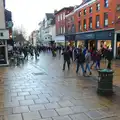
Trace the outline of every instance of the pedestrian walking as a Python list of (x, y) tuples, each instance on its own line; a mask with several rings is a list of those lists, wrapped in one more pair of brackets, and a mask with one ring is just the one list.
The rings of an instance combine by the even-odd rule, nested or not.
[(96, 51), (94, 50), (91, 55), (92, 63), (90, 68), (92, 69), (93, 66), (96, 62)]
[(68, 66), (68, 71), (70, 68), (70, 58), (69, 47), (67, 47), (63, 52), (62, 54), (64, 58), (63, 69), (64, 70), (65, 70), (66, 62)]
[(77, 64), (76, 73), (78, 73), (79, 69), (80, 65), (82, 70), (83, 76), (85, 76), (84, 64), (85, 60), (85, 56), (82, 52), (82, 49), (80, 49), (78, 54), (77, 55), (76, 59), (74, 60), (77, 60)]
[(90, 69), (91, 56), (91, 54), (89, 50), (86, 50), (85, 59), (85, 64), (86, 62), (85, 69), (85, 74), (87, 71), (88, 70), (90, 76), (92, 73)]
[(97, 51), (96, 56), (96, 64), (95, 69), (97, 69), (95, 70), (100, 69), (101, 56), (101, 55), (100, 51)]
[(111, 48), (110, 50), (108, 50), (106, 57), (106, 58), (108, 62), (107, 69), (111, 69), (111, 66), (112, 62), (111, 64), (113, 57), (113, 53)]

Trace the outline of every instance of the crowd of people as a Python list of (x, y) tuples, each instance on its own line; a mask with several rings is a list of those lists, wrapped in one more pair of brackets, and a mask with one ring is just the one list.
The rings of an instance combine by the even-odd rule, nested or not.
[(85, 76), (87, 72), (90, 75), (92, 75), (92, 71), (93, 65), (95, 70), (96, 68), (96, 70), (101, 68), (101, 64), (100, 64), (102, 59), (106, 59), (104, 60), (108, 61), (107, 68), (110, 69), (111, 69), (111, 62), (113, 57), (112, 50), (108, 48), (102, 48), (101, 50), (89, 49), (85, 48), (87, 47), (81, 47), (75, 48), (77, 47), (65, 46), (67, 47), (52, 45), (54, 46), (38, 46), (34, 47), (30, 45), (31, 46), (16, 47), (15, 46), (11, 52), (9, 52), (9, 57), (16, 55), (16, 54), (21, 56), (22, 54), (24, 60), (28, 60), (28, 56), (31, 56), (32, 59), (35, 55), (35, 59), (37, 59), (39, 56), (41, 52), (51, 52), (53, 57), (56, 57), (57, 53), (59, 53), (59, 55), (63, 55), (63, 61), (64, 59), (63, 68), (63, 72), (65, 69), (66, 63), (68, 67), (68, 71), (70, 68), (70, 66), (72, 62), (76, 62), (76, 73), (80, 72), (79, 71), (79, 68), (83, 69), (82, 70), (83, 75)]
[(66, 62), (68, 66), (68, 71), (70, 68), (71, 60), (74, 61), (72, 60), (76, 61), (76, 73), (80, 72), (79, 71), (80, 66), (81, 67), (83, 75), (84, 77), (86, 74), (88, 70), (90, 76), (91, 74), (92, 76), (92, 71), (93, 65), (96, 70), (97, 70), (101, 68), (101, 65), (100, 64), (102, 59), (104, 59), (109, 62), (106, 63), (108, 63), (107, 66), (108, 69), (111, 69), (111, 63), (113, 56), (112, 49), (106, 48), (107, 49), (103, 48), (100, 50), (96, 50), (92, 49), (88, 50), (86, 47), (80, 48), (82, 47), (76, 48), (72, 48), (69, 46), (67, 46), (63, 51), (62, 56), (63, 54), (64, 59), (63, 68), (63, 70), (65, 70)]

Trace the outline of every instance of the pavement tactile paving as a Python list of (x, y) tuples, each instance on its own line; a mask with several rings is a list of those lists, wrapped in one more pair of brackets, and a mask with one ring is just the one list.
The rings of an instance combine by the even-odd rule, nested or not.
[[(75, 70), (75, 64), (71, 65), (70, 71), (61, 71), (62, 65), (62, 60), (59, 60), (59, 58), (53, 59), (50, 54), (40, 54), (40, 61), (28, 60), (30, 61), (23, 66), (19, 67), (14, 67), (0, 68), (0, 78), (2, 78), (3, 83), (0, 83), (0, 114), (2, 117), (4, 113), (5, 120), (120, 120), (120, 89), (116, 87), (116, 94), (112, 97), (103, 97), (97, 95), (96, 90), (97, 85), (95, 81), (92, 81), (89, 77), (85, 78), (82, 76), (76, 75)], [(47, 74), (45, 75), (37, 74), (45, 71)]]

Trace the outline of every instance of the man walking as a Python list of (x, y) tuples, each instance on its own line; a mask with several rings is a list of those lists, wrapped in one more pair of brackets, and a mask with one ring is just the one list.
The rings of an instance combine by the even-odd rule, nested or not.
[(86, 66), (85, 67), (85, 74), (87, 70), (89, 71), (89, 75), (93, 74), (92, 73), (90, 69), (91, 56), (91, 54), (89, 50), (86, 50), (85, 59)]
[(76, 60), (77, 58), (77, 66), (76, 73), (78, 73), (79, 69), (80, 65), (83, 73), (83, 76), (85, 76), (84, 64), (85, 60), (85, 56), (82, 52), (82, 49), (80, 49), (78, 54), (77, 55)]
[(69, 47), (67, 47), (63, 52), (62, 54), (64, 58), (63, 70), (65, 70), (66, 62), (68, 66), (68, 71), (70, 68), (70, 56)]

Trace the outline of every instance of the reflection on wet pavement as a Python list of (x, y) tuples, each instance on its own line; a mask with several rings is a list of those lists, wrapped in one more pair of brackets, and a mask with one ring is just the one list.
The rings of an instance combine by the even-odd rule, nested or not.
[(113, 96), (108, 98), (106, 97), (98, 96), (96, 92), (96, 81), (92, 80), (92, 78), (88, 77), (85, 78), (80, 75), (75, 75), (75, 65), (71, 66), (71, 70), (63, 72), (61, 69), (62, 67), (62, 61), (58, 58), (52, 58), (51, 55), (45, 54), (41, 54), (39, 61), (29, 60), (25, 65), (20, 67), (16, 67), (0, 68), (0, 77), (2, 82), (0, 84), (0, 116), (7, 120), (97, 120), (120, 120), (120, 91), (119, 87), (115, 87), (116, 94)]

